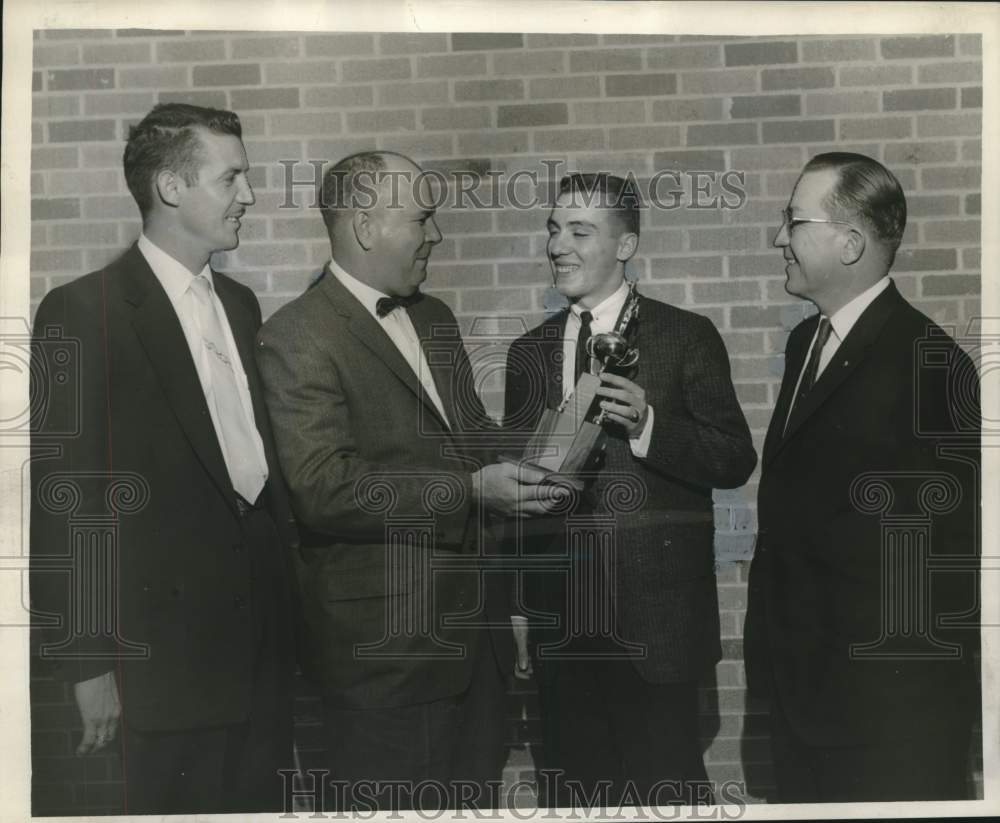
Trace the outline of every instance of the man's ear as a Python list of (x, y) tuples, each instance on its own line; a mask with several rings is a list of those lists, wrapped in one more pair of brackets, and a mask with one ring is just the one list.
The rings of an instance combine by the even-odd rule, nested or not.
[(866, 240), (864, 234), (856, 229), (852, 228), (847, 232), (847, 239), (842, 248), (841, 255), (841, 263), (844, 265), (852, 265), (858, 262), (863, 255), (866, 245)]
[(359, 209), (356, 211), (352, 220), (352, 225), (357, 242), (366, 251), (370, 250), (374, 242), (377, 229), (375, 222), (370, 212)]
[(182, 180), (178, 174), (172, 170), (164, 169), (157, 173), (154, 181), (156, 193), (161, 202), (176, 208), (179, 204), (181, 187), (186, 187), (186, 183)]
[(617, 260), (621, 262), (625, 262), (631, 258), (636, 252), (638, 243), (638, 235), (632, 232), (623, 234), (619, 239), (616, 255)]

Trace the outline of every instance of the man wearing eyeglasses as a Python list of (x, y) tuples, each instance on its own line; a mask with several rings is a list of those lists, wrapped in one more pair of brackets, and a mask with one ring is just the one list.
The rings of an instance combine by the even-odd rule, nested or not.
[(758, 502), (759, 533), (749, 579), (749, 601), (744, 643), (749, 689), (769, 696), (777, 802), (814, 802), (960, 799), (966, 797), (971, 730), (981, 702), (973, 655), (978, 646), (977, 569), (979, 421), (978, 380), (973, 364), (951, 338), (904, 299), (888, 275), (904, 231), (907, 205), (898, 179), (876, 161), (858, 154), (830, 153), (814, 156), (798, 179), (773, 244), (784, 253), (787, 292), (813, 302), (819, 311), (792, 331), (786, 349), (784, 377), (764, 446)]

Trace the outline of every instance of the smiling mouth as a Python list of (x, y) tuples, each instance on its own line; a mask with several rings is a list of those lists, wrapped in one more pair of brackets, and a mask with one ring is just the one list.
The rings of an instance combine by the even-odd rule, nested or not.
[(557, 275), (569, 275), (576, 271), (581, 267), (577, 264), (572, 264), (558, 263), (553, 260), (553, 268)]

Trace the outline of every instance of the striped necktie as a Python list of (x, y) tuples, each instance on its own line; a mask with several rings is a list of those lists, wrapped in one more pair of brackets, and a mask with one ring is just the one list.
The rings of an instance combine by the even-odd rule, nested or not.
[(215, 404), (216, 416), (216, 430), (234, 490), (252, 505), (259, 496), (266, 481), (266, 467), (261, 466), (254, 438), (254, 421), (249, 419), (240, 396), (236, 373), (228, 353), (225, 336), (212, 295), (212, 285), (205, 276), (199, 275), (194, 277), (191, 283), (203, 345), (208, 355), (211, 377), (211, 397), (205, 399)]

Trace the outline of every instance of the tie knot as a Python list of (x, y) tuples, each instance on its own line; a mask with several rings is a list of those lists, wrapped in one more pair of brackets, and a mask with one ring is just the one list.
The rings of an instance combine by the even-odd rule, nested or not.
[(830, 319), (824, 315), (821, 315), (818, 326), (817, 335), (817, 345), (821, 348), (825, 345), (832, 331), (832, 325)]
[(201, 296), (206, 297), (212, 292), (212, 285), (208, 279), (200, 274), (195, 276), (194, 276), (191, 282), (191, 287), (195, 292)]
[(585, 328), (590, 326), (593, 319), (593, 314), (589, 311), (582, 311), (579, 316), (581, 326)]
[(417, 292), (412, 295), (405, 297), (400, 297), (396, 296), (379, 298), (376, 304), (376, 313), (379, 318), (384, 318), (397, 308), (401, 307), (405, 308), (411, 306), (419, 300), (420, 294), (421, 293)]

